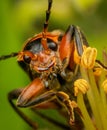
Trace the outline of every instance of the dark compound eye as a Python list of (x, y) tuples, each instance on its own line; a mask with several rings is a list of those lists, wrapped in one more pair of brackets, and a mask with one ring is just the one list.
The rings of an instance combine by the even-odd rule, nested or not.
[(49, 48), (55, 51), (57, 50), (57, 45), (54, 43), (50, 43), (48, 46)]
[(47, 42), (49, 48), (54, 51), (57, 51), (57, 44), (50, 40), (48, 40), (48, 44)]
[(38, 53), (43, 50), (43, 47), (41, 43), (41, 38), (28, 42), (24, 48), (24, 51), (27, 51), (25, 50), (32, 52), (33, 54)]
[(28, 65), (31, 61), (31, 57), (28, 55), (24, 55), (23, 57), (24, 63), (25, 61)]

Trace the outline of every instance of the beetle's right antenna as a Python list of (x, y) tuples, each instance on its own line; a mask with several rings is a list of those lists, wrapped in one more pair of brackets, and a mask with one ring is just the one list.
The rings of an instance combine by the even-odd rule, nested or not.
[(10, 53), (12, 54), (0, 56), (0, 60), (4, 60), (9, 58), (14, 57), (18, 55), (18, 53), (14, 52), (16, 53)]
[(47, 50), (48, 48), (47, 43), (47, 39), (46, 35), (48, 28), (48, 24), (50, 16), (52, 4), (52, 0), (48, 0), (48, 9), (46, 11), (46, 19), (44, 25), (44, 26), (42, 34), (42, 38), (41, 42), (42, 44), (44, 49)]
[(48, 24), (50, 16), (52, 4), (53, 0), (48, 0), (48, 9), (46, 11), (46, 20), (44, 24), (44, 33), (46, 33), (48, 28)]

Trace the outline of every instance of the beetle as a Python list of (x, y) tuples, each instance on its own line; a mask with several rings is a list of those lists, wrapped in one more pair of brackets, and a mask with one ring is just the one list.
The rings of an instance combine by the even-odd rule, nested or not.
[[(84, 66), (86, 60), (84, 60), (84, 51), (86, 55), (87, 49), (87, 48), (90, 50), (88, 43), (84, 35), (80, 29), (80, 28), (74, 25), (70, 25), (66, 31), (65, 33), (64, 33), (60, 31), (56, 30), (49, 32), (48, 30), (48, 26), (49, 20), (52, 4), (52, 0), (48, 0), (48, 8), (46, 12), (46, 22), (45, 20), (43, 31), (40, 33), (35, 35), (31, 38), (26, 41), (22, 49), (22, 50), (17, 53), (13, 53), (9, 55), (2, 56), (1, 55), (0, 60), (3, 60), (8, 58), (17, 56), (17, 61), (20, 66), (27, 74), (31, 80), (31, 83), (27, 86), (23, 88), (16, 89), (12, 91), (8, 94), (8, 99), (11, 105), (16, 112), (34, 129), (37, 129), (38, 127), (36, 122), (34, 122), (30, 119), (19, 109), (20, 107), (24, 108), (29, 107), (39, 115), (42, 117), (44, 116), (35, 109), (47, 109), (51, 108), (56, 109), (64, 114), (68, 121), (68, 125), (65, 125), (46, 116), (45, 117), (46, 119), (55, 124), (63, 129), (67, 129), (82, 130), (83, 128), (79, 122), (81, 122), (81, 120), (78, 116), (79, 115), (83, 116), (82, 115), (78, 107), (76, 102), (76, 98), (74, 96), (74, 82), (81, 76), (79, 68), (81, 64)], [(13, 101), (17, 98), (17, 101), (16, 106)], [(75, 121), (79, 123), (76, 125)], [(95, 55), (94, 60), (94, 62), (96, 57)], [(90, 61), (89, 59), (86, 61)], [(76, 117), (75, 115), (76, 113), (77, 115)], [(73, 112), (76, 111), (77, 113)], [(82, 59), (80, 58), (83, 57)], [(64, 107), (64, 112), (63, 110)]]

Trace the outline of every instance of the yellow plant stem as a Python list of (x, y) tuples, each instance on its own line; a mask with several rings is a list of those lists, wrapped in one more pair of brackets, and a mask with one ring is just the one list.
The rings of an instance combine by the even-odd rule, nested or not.
[(100, 92), (101, 105), (102, 105), (101, 108), (102, 109), (101, 114), (104, 127), (104, 130), (106, 130), (107, 128), (107, 100), (106, 93), (105, 93), (103, 88), (102, 85), (103, 81), (106, 79), (107, 71), (106, 73), (103, 69), (101, 75), (98, 80), (99, 94)]
[(96, 130), (96, 128), (95, 128), (91, 119), (92, 118), (90, 118), (88, 113), (84, 102), (83, 95), (81, 92), (79, 92), (77, 98), (77, 102), (79, 107), (81, 111), (83, 116), (82, 119), (85, 126), (85, 129), (88, 130)]
[(94, 80), (93, 73), (91, 71), (93, 70), (88, 70), (83, 68), (82, 66), (81, 69), (82, 78), (86, 79), (89, 83), (90, 85), (90, 87), (87, 93), (87, 96), (92, 110), (94, 117), (96, 126), (98, 129), (99, 130), (103, 130), (102, 124), (101, 121), (101, 116), (99, 110), (100, 112), (99, 107), (100, 100), (99, 102), (99, 96), (96, 84)]
[(90, 83), (91, 85), (91, 87), (95, 101), (96, 107), (97, 107), (96, 111), (98, 112), (98, 116), (99, 116), (101, 122), (100, 122), (102, 129), (103, 130), (107, 130), (107, 120), (105, 114), (103, 105), (100, 94), (98, 90), (98, 87), (95, 81), (95, 76), (94, 78), (93, 71), (92, 70), (88, 70)]
[(103, 88), (102, 85), (103, 81), (106, 79), (107, 71), (106, 73), (103, 69), (100, 77), (99, 76), (98, 83), (100, 92), (101, 98), (103, 105), (103, 106), (105, 109), (106, 115), (107, 113), (107, 100), (106, 93), (105, 93)]

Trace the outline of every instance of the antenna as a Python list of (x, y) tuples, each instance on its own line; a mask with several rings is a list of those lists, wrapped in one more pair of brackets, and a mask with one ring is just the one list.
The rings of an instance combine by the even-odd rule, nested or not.
[(13, 53), (12, 53), (8, 55), (6, 55), (0, 56), (0, 60), (4, 60), (9, 58), (17, 56), (18, 54), (19, 53), (15, 52)]
[(46, 20), (44, 24), (44, 33), (47, 32), (49, 19), (50, 17), (51, 10), (52, 4), (52, 0), (48, 0), (48, 9), (46, 11)]
[(45, 21), (43, 30), (42, 35), (43, 36), (41, 40), (41, 42), (45, 50), (48, 50), (47, 42), (46, 33), (48, 29), (48, 24), (50, 16), (52, 4), (53, 1), (52, 0), (48, 0), (48, 9), (46, 11), (46, 21)]

